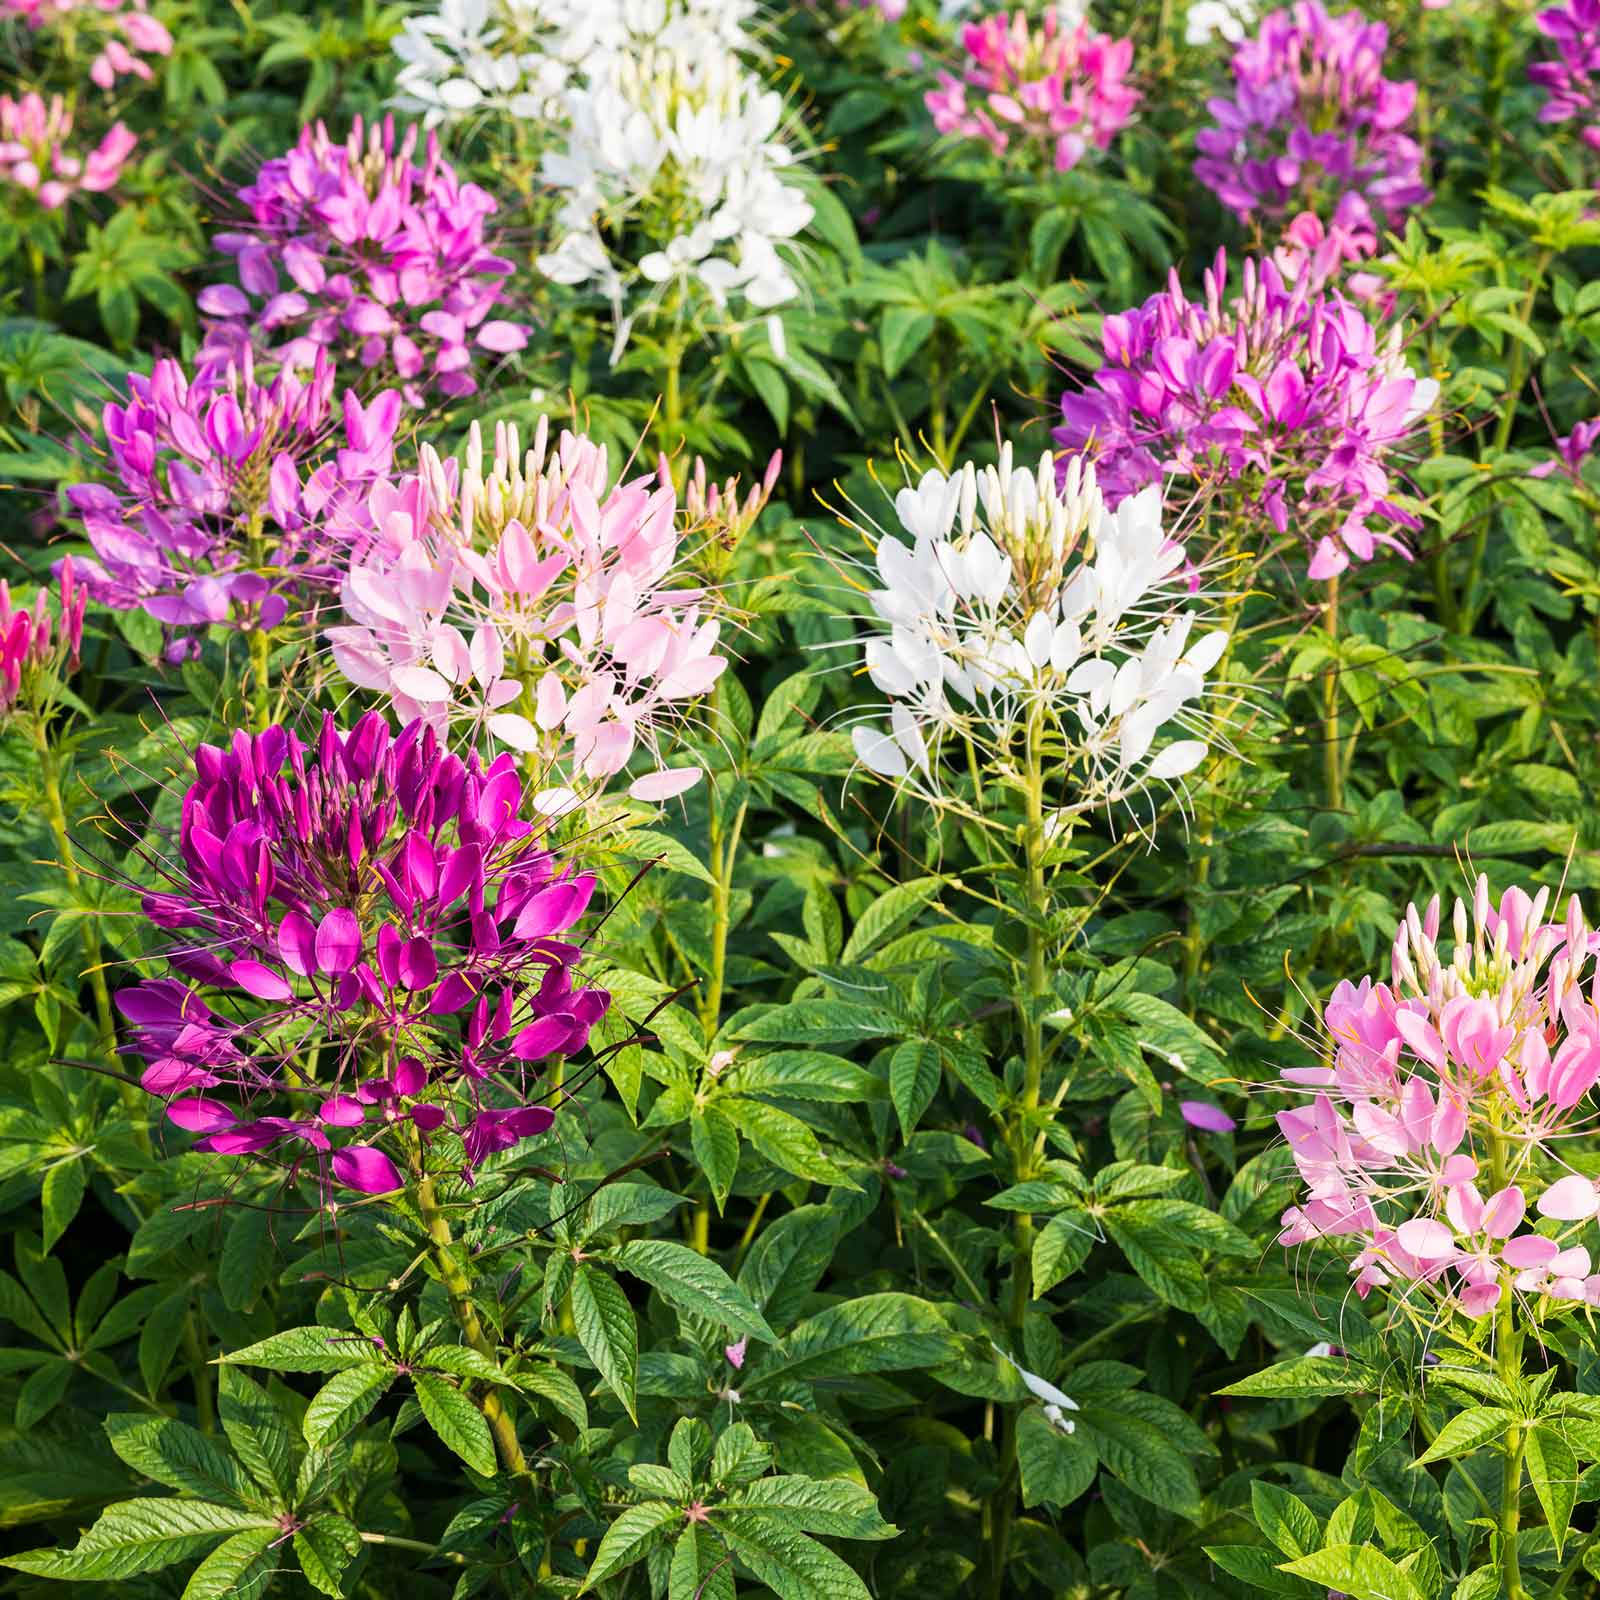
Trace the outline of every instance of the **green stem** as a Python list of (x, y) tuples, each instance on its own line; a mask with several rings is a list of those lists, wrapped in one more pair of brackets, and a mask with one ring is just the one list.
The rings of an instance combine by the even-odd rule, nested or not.
[[(1045, 1056), (1042, 1005), (1046, 992), (1046, 927), (1048, 896), (1044, 865), (1046, 849), (1041, 713), (1034, 711), (1028, 718), (1024, 772), (1025, 818), (1023, 845), (1027, 915), (1025, 963), (1021, 1009), (1024, 1079), (1008, 1135), (1014, 1158), (1014, 1181), (1025, 1181), (1031, 1173), (1033, 1158), (1032, 1126), (1040, 1103)], [(993, 1600), (1003, 1597), (1016, 1507), (1017, 1454), (1016, 1407), (1007, 1406), (1001, 1414), (999, 1447), (1000, 1479), (987, 1507), (988, 1539), (991, 1562), (989, 1592)], [(1005, 1314), (1013, 1334), (1020, 1334), (1031, 1294), (1032, 1215), (1020, 1211), (1013, 1219), (1013, 1255)]]
[[(1325, 796), (1327, 808), (1336, 813), (1344, 809), (1339, 702), (1340, 685), (1337, 661), (1329, 664), (1323, 683), (1324, 715), (1323, 719)], [(1340, 578), (1336, 575), (1327, 582), (1327, 598), (1324, 611), (1324, 624), (1333, 652), (1338, 653)]]
[(250, 693), (249, 700), (252, 724), (255, 731), (263, 731), (271, 723), (271, 693), (270, 672), (271, 638), (268, 630), (258, 627), (249, 631), (247, 636), (250, 656)]
[(692, 1214), (691, 1246), (697, 1253), (704, 1256), (709, 1255), (709, 1229), (711, 1205), (709, 1198), (698, 1201)]
[[(75, 902), (80, 901), (82, 880), (71, 839), (63, 795), (61, 765), (42, 716), (29, 717), (30, 730), (43, 781), (46, 818), (57, 849), (59, 863)], [(80, 915), (81, 941), (93, 1000), (99, 1050), (104, 1063), (115, 1071), (118, 1067), (115, 1019), (104, 969), (103, 950), (93, 915)], [(144, 1139), (145, 1099), (137, 1085), (123, 1078), (118, 1089), (136, 1130)]]
[(682, 441), (682, 394), (681, 390), (682, 364), (687, 345), (682, 335), (676, 331), (668, 336), (665, 345), (664, 378), (658, 437), (664, 454), (671, 460), (674, 481), (681, 490), (684, 464), (673, 455)]
[(199, 1431), (209, 1436), (216, 1432), (216, 1411), (207, 1356), (195, 1310), (191, 1309), (184, 1318), (183, 1340), (195, 1395), (196, 1414)]
[[(1528, 1600), (1521, 1578), (1518, 1543), (1521, 1509), (1521, 1487), (1526, 1430), (1514, 1422), (1502, 1438), (1503, 1466), (1498, 1520), (1501, 1552), (1501, 1572), (1505, 1600)], [(1520, 1392), (1522, 1339), (1509, 1268), (1503, 1274), (1502, 1296), (1495, 1327), (1497, 1375), (1510, 1391)], [(1490, 1138), (1491, 1178), (1496, 1194), (1506, 1186), (1505, 1145), (1497, 1131)]]
[(432, 1556), (459, 1566), (466, 1563), (466, 1555), (457, 1551), (440, 1551), (439, 1547), (425, 1542), (392, 1534), (364, 1530), (359, 1532), (359, 1538), (363, 1543), (386, 1546)]
[[(472, 1298), (473, 1285), (455, 1250), (449, 1223), (440, 1205), (432, 1176), (423, 1176), (416, 1187), (418, 1211), (430, 1242), (430, 1252), (466, 1343), (492, 1363), (499, 1365), (495, 1344), (483, 1326)], [(495, 1387), (489, 1387), (476, 1402), (494, 1437), (503, 1466), (513, 1476), (527, 1480), (531, 1476), (518, 1439), (514, 1416)]]
[(700, 1006), (701, 1021), (708, 1039), (714, 1036), (719, 1023), (726, 978), (727, 948), (731, 927), (731, 903), (738, 846), (748, 803), (741, 803), (725, 833), (721, 824), (718, 800), (712, 795), (709, 836), (712, 891), (711, 968)]

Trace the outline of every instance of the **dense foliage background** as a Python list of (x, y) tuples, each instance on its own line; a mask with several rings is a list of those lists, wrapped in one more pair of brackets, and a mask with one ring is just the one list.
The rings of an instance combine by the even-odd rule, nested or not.
[[(170, 855), (195, 748), (273, 719), (316, 733), (388, 698), (348, 683), (326, 645), (338, 605), (268, 628), (244, 599), (209, 620), (91, 594), (77, 671), (27, 658), (0, 743), (0, 1197), (12, 1259), (0, 1279), (0, 1500), (10, 1593), (414, 1595), (927, 1596), (1576, 1595), (1600, 1584), (1600, 1366), (1587, 1308), (1519, 1301), (1534, 1335), (1507, 1367), (1509, 1324), (1352, 1292), (1336, 1250), (1277, 1242), (1302, 1187), (1274, 1116), (1304, 1098), (1279, 1072), (1316, 1064), (1322, 1003), (1340, 980), (1388, 976), (1389, 945), (1407, 904), (1491, 886), (1598, 886), (1600, 547), (1585, 436), (1600, 311), (1588, 115), (1541, 122), (1550, 37), (1520, 0), (1366, 0), (1390, 34), (1383, 72), (1419, 86), (1408, 120), (1431, 198), (1380, 217), (1359, 308), (1440, 396), (1386, 457), (1404, 545), (1314, 580), (1295, 514), (1284, 529), (1230, 487), (1168, 489), (1166, 529), (1188, 542), (1200, 600), (1232, 630), (1205, 764), (1129, 806), (1096, 804), (1047, 851), (1016, 784), (942, 806), (863, 767), (851, 729), (884, 713), (859, 651), (876, 574), (860, 526), (894, 528), (890, 493), (928, 468), (996, 461), (1002, 439), (1030, 466), (1102, 360), (1102, 319), (1213, 263), (1280, 247), (1283, 217), (1241, 222), (1192, 171), (1208, 98), (1230, 92), (1233, 45), (1181, 9), (1096, 0), (1090, 26), (1132, 41), (1132, 124), (1063, 172), (1048, 148), (936, 135), (926, 98), (966, 48), (931, 0), (874, 8), (817, 0), (749, 21), (745, 66), (779, 94), (805, 226), (773, 234), (793, 292), (715, 302), (689, 277), (574, 278), (552, 255), (570, 227), (546, 160), (565, 124), (481, 100), (438, 122), (443, 156), (496, 200), (491, 245), (509, 265), (493, 315), (529, 330), (473, 348), (479, 392), (408, 396), (382, 478), (463, 449), (470, 423), (573, 426), (647, 476), (664, 450), (686, 515), (677, 572), (718, 610), (731, 667), (663, 729), (663, 757), (706, 776), (664, 803), (593, 785), (550, 840), (599, 876), (583, 969), (613, 1005), (555, 1082), (549, 1130), (466, 1162), (447, 1128), (431, 1146), (439, 1189), (373, 1198), (283, 1154), (203, 1154), (137, 1081), (148, 1059), (109, 996), (159, 974), (170, 937), (140, 899)], [(118, 482), (100, 410), (161, 355), (193, 367), (243, 269), (213, 243), (245, 214), (240, 189), (319, 117), (335, 140), (393, 106), (406, 7), (152, 0), (169, 39), (102, 84), (90, 73), (116, 13), (96, 6), (0, 9), (8, 93), (61, 94), (77, 125), (45, 146), (85, 154), (118, 122), (135, 138), (113, 183), (47, 206), (0, 142), (0, 511), (14, 608), (87, 541), (70, 485)], [(635, 265), (673, 238), (676, 201), (617, 204), (607, 247)], [(756, 485), (783, 454), (755, 517), (707, 506), (706, 475)], [(1571, 1137), (1562, 1169), (1600, 1176), (1600, 1150)], [(263, 312), (226, 306), (248, 344)]]

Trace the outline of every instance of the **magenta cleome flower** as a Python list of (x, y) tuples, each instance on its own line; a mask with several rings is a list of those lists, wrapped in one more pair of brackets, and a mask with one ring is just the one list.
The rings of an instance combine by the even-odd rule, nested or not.
[(1419, 526), (1392, 498), (1390, 467), (1395, 454), (1438, 397), (1435, 381), (1416, 378), (1404, 361), (1398, 325), (1382, 344), (1358, 305), (1318, 286), (1314, 270), (1287, 284), (1275, 264), (1245, 258), (1238, 295), (1227, 295), (1227, 255), (1220, 251), (1205, 277), (1204, 301), (1190, 302), (1174, 271), (1167, 289), (1134, 309), (1104, 318), (1101, 338), (1104, 363), (1086, 390), (1064, 394), (1055, 438), (1067, 451), (1088, 451), (1111, 509), (1149, 484), (1176, 478), (1285, 533), (1293, 525), (1313, 551), (1308, 575), (1321, 580), (1374, 557), (1380, 544), (1406, 553), (1391, 528)]
[(99, 193), (113, 188), (138, 141), (122, 122), (115, 123), (87, 156), (76, 153), (72, 146), (73, 115), (59, 94), (47, 102), (35, 91), (17, 98), (0, 94), (0, 194), (9, 189), (28, 193), (42, 210), (57, 211), (76, 193)]
[(567, 937), (587, 911), (596, 880), (540, 846), (540, 826), (524, 817), (524, 786), (509, 756), (486, 764), (442, 751), (432, 731), (415, 722), (394, 738), (380, 714), (367, 713), (345, 734), (328, 717), (314, 746), (276, 725), (255, 736), (237, 733), (229, 750), (200, 746), (172, 861), (152, 861), (166, 886), (145, 898), (145, 913), (167, 933), (170, 975), (145, 981), (117, 996), (119, 1009), (134, 1026), (129, 1049), (145, 1058), (144, 1089), (167, 1100), (170, 1121), (202, 1136), (197, 1150), (246, 1155), (290, 1146), (294, 1160), (328, 1161), (334, 1180), (369, 1193), (394, 1189), (419, 1140), (449, 1133), (461, 1138), (465, 1170), (551, 1126), (554, 1111), (529, 1099), (548, 1064), (581, 1051), (610, 1002), (607, 993), (576, 981), (581, 949)]
[(1285, 1246), (1318, 1240), (1348, 1241), (1355, 1287), (1364, 1298), (1375, 1288), (1475, 1318), (1487, 1315), (1511, 1293), (1600, 1306), (1600, 1279), (1576, 1233), (1600, 1212), (1600, 1187), (1566, 1165), (1573, 1131), (1593, 1118), (1592, 1090), (1600, 1079), (1600, 998), (1581, 988), (1599, 941), (1588, 930), (1575, 896), (1564, 923), (1545, 923), (1548, 890), (1533, 898), (1514, 887), (1494, 905), (1480, 876), (1470, 909), (1456, 902), (1452, 956), (1440, 954), (1438, 898), (1422, 914), (1410, 906), (1393, 942), (1391, 982), (1340, 983), (1324, 1010), (1329, 1060), (1318, 1068), (1287, 1070), (1284, 1079), (1314, 1095), (1309, 1105), (1277, 1117), (1307, 1192), (1283, 1217)]
[(1591, 149), (1600, 150), (1600, 0), (1569, 0), (1538, 13), (1535, 20), (1540, 33), (1554, 45), (1555, 59), (1532, 63), (1528, 70), (1530, 81), (1547, 91), (1547, 98), (1538, 114), (1543, 124), (1582, 123), (1578, 136)]
[(1420, 145), (1406, 131), (1416, 104), (1417, 84), (1386, 79), (1382, 71), (1388, 29), (1352, 11), (1331, 17), (1317, 0), (1298, 0), (1295, 5), (1266, 15), (1256, 35), (1239, 46), (1233, 58), (1234, 94), (1207, 102), (1217, 125), (1197, 132), (1195, 173), (1241, 221), (1282, 220), (1306, 209), (1331, 222), (1343, 196), (1356, 192), (1377, 218), (1390, 225), (1429, 199)]
[(348, 390), (342, 400), (342, 435), (333, 429), (333, 371), (320, 350), (307, 378), (286, 368), (267, 385), (257, 382), (247, 353), (242, 366), (205, 367), (191, 379), (173, 359), (158, 360), (148, 378), (130, 373), (127, 403), (106, 405), (102, 419), (116, 486), (88, 482), (68, 489), (67, 500), (83, 525), (97, 557), (81, 564), (92, 598), (121, 610), (141, 608), (171, 629), (186, 630), (221, 623), (244, 629), (278, 626), (293, 601), (334, 590), (367, 526), (365, 490), (389, 471), (400, 406), (392, 390), (363, 404)]
[(78, 668), (84, 618), (88, 597), (69, 556), (61, 563), (55, 595), (41, 587), (31, 610), (16, 603), (5, 580), (0, 579), (0, 719), (13, 710), (21, 699), (33, 702), (50, 697), (38, 693), (41, 678), (47, 684)]
[(958, 74), (941, 71), (939, 87), (924, 97), (938, 132), (986, 142), (996, 154), (1039, 151), (1057, 173), (1073, 169), (1092, 148), (1103, 151), (1131, 120), (1141, 94), (1126, 81), (1132, 61), (1132, 41), (1090, 31), (1085, 23), (1069, 29), (1052, 9), (1035, 25), (1020, 8), (1013, 14), (999, 13), (962, 27), (961, 40), (967, 57)]
[(392, 117), (365, 129), (358, 117), (345, 143), (335, 144), (322, 123), (305, 128), (296, 147), (265, 164), (238, 196), (251, 213), (248, 225), (216, 236), (216, 247), (235, 260), (239, 283), (211, 285), (197, 299), (209, 321), (201, 359), (208, 364), (239, 360), (245, 350), (287, 366), (310, 367), (319, 352), (382, 383), (398, 383), (406, 404), (421, 407), (431, 393), (457, 399), (475, 393), (474, 359), (518, 351), (527, 344), (527, 327), (489, 315), (501, 300), (514, 263), (494, 251), (487, 228), (498, 204), (482, 187), (461, 181), (429, 133), (420, 165), (414, 159), (419, 129), (410, 127), (398, 141)]
[(30, 31), (69, 28), (78, 32), (68, 50), (69, 59), (82, 48), (85, 35), (99, 47), (89, 66), (89, 81), (109, 92), (120, 77), (134, 77), (146, 82), (153, 80), (153, 69), (144, 56), (166, 57), (172, 53), (173, 39), (167, 27), (148, 13), (147, 0), (0, 0), (0, 17), (16, 17), (25, 22)]

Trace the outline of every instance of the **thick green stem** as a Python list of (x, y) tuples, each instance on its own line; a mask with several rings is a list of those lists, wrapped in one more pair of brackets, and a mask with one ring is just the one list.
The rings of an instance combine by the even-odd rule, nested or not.
[(742, 802), (726, 830), (722, 826), (717, 799), (713, 794), (709, 829), (712, 925), (711, 930), (711, 967), (700, 1005), (701, 1020), (708, 1038), (713, 1037), (719, 1023), (726, 978), (727, 947), (731, 929), (731, 905), (738, 846), (747, 807)]
[[(1323, 682), (1323, 756), (1326, 806), (1332, 812), (1344, 810), (1344, 796), (1339, 703), (1340, 686), (1338, 662), (1329, 663)], [(1324, 617), (1324, 625), (1333, 652), (1337, 655), (1339, 623), (1339, 579), (1337, 575), (1328, 580)]]
[[(1503, 1466), (1498, 1520), (1504, 1600), (1528, 1600), (1521, 1578), (1518, 1536), (1520, 1525), (1522, 1472), (1527, 1430), (1514, 1422), (1502, 1438)], [(1495, 1326), (1497, 1376), (1513, 1392), (1521, 1388), (1522, 1329), (1519, 1323), (1512, 1283), (1513, 1274), (1509, 1268), (1502, 1270), (1502, 1295)], [(1496, 1194), (1505, 1187), (1507, 1176), (1505, 1141), (1496, 1133), (1490, 1139), (1490, 1175)]]
[[(423, 1176), (416, 1188), (417, 1207), (430, 1241), (430, 1252), (449, 1299), (454, 1316), (467, 1344), (492, 1363), (499, 1364), (495, 1344), (482, 1324), (472, 1297), (472, 1283), (455, 1250), (449, 1223), (440, 1206), (432, 1176)], [(494, 1438), (504, 1469), (517, 1478), (531, 1477), (518, 1438), (514, 1416), (502, 1398), (498, 1388), (490, 1386), (476, 1402)]]
[[(1008, 1136), (1015, 1162), (1014, 1181), (1025, 1181), (1031, 1174), (1033, 1158), (1032, 1126), (1040, 1105), (1044, 1062), (1043, 1001), (1047, 993), (1046, 926), (1049, 906), (1044, 860), (1048, 844), (1044, 815), (1044, 787), (1041, 719), (1037, 713), (1030, 717), (1026, 733), (1024, 857), (1027, 922), (1021, 1017), (1023, 1049), (1023, 1083)], [(1016, 1407), (1005, 1407), (1000, 1419), (999, 1457), (1000, 1479), (987, 1507), (987, 1532), (991, 1560), (989, 1590), (992, 1600), (1000, 1600), (1004, 1593), (1011, 1535), (1016, 1511), (1017, 1469)], [(1013, 1257), (1004, 1314), (1014, 1334), (1021, 1331), (1031, 1294), (1032, 1215), (1019, 1211), (1013, 1223)]]
[[(58, 860), (74, 900), (80, 900), (82, 881), (70, 835), (63, 794), (61, 766), (42, 717), (35, 716), (28, 719), (43, 783), (46, 818), (58, 852)], [(103, 950), (93, 916), (80, 914), (80, 935), (94, 1006), (98, 1048), (105, 1065), (115, 1071), (118, 1067), (114, 1014), (104, 969)], [(144, 1129), (145, 1098), (137, 1086), (124, 1078), (119, 1084), (120, 1095), (137, 1129)]]
[(248, 636), (250, 659), (250, 686), (249, 703), (253, 729), (259, 733), (271, 723), (271, 692), (270, 671), (271, 637), (268, 631), (258, 627), (249, 631)]

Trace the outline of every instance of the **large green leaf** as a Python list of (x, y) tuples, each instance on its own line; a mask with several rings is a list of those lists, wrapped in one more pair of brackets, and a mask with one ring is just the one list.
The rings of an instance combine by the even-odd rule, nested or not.
[(37, 1550), (0, 1559), (0, 1563), (40, 1576), (71, 1581), (101, 1581), (131, 1577), (195, 1557), (227, 1535), (247, 1530), (269, 1529), (279, 1533), (276, 1521), (243, 1509), (184, 1499), (135, 1499), (109, 1507), (71, 1550)]
[(777, 1337), (753, 1302), (719, 1265), (685, 1246), (666, 1240), (632, 1240), (609, 1254), (619, 1267), (653, 1287), (676, 1309), (721, 1325), (739, 1334), (775, 1343)]
[(638, 1370), (638, 1333), (633, 1310), (619, 1286), (610, 1277), (587, 1262), (580, 1263), (570, 1287), (570, 1302), (576, 1334), (589, 1358), (630, 1415), (637, 1420), (635, 1395)]

